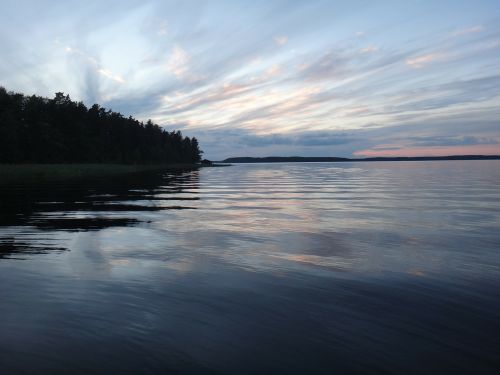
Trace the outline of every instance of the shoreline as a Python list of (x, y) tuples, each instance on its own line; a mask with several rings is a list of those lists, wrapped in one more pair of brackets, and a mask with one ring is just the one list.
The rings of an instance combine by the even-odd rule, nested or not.
[(479, 160), (500, 160), (500, 155), (452, 155), (448, 156), (428, 156), (406, 157), (380, 157), (358, 158), (326, 157), (302, 157), (298, 156), (286, 157), (277, 157), (273, 156), (269, 157), (234, 157), (225, 159), (219, 163), (244, 163), (248, 164), (253, 163), (297, 163), (346, 162), (358, 162), (407, 161), (434, 161)]

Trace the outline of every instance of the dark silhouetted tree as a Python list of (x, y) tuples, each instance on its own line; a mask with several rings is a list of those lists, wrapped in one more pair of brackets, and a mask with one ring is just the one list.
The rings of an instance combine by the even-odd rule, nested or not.
[(196, 163), (200, 161), (202, 152), (196, 138), (184, 137), (180, 131), (167, 132), (149, 119), (145, 124), (131, 117), (126, 118), (119, 113), (108, 110), (96, 104), (88, 108), (81, 102), (72, 101), (70, 97), (61, 92), (56, 93), (53, 100), (37, 96), (27, 96), (7, 91), (0, 86), (0, 163)]

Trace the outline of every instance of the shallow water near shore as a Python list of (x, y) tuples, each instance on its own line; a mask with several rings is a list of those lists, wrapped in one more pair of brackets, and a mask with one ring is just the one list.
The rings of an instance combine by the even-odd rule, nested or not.
[(0, 242), (0, 364), (5, 374), (73, 373), (325, 373), (495, 373), (500, 367), (500, 161), (432, 161), (428, 162), (237, 164), (227, 168), (204, 168), (200, 170), (142, 174), (36, 186), (13, 186), (1, 189)]

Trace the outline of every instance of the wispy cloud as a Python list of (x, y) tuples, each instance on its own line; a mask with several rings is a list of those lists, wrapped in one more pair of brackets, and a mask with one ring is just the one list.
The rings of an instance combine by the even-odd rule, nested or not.
[(288, 37), (286, 36), (278, 36), (274, 38), (275, 42), (280, 46), (284, 46), (288, 41)]
[[(22, 13), (16, 2), (7, 2), (0, 13), (1, 83), (10, 89), (48, 95), (62, 90), (89, 104), (96, 102), (141, 119), (151, 118), (169, 128), (179, 127), (188, 134), (199, 136), (208, 157), (223, 157), (238, 153), (269, 154), (350, 155), (360, 150), (395, 151), (443, 147), (495, 148), (499, 139), (500, 93), (499, 77), (495, 73), (500, 66), (499, 42), (500, 28), (494, 18), (497, 5), (479, 0), (473, 5), (442, 5), (457, 13), (425, 19), (414, 14), (427, 14), (435, 9), (434, 3), (415, 2), (406, 13), (387, 4), (366, 8), (327, 2), (258, 2), (248, 8), (241, 2), (201, 4), (197, 1), (172, 2), (129, 0), (110, 2), (103, 13), (100, 1), (91, 0), (84, 6), (72, 0), (58, 7), (38, 7), (36, 0), (27, 0)], [(35, 36), (21, 25), (31, 24), (39, 31)]]
[(339, 78), (339, 75), (346, 73), (348, 61), (348, 58), (344, 56), (339, 52), (329, 52), (310, 62), (302, 64), (300, 67), (302, 77), (311, 80), (326, 80), (335, 77)]
[(119, 83), (125, 83), (125, 81), (120, 75), (112, 74), (114, 73), (109, 70), (100, 68), (96, 71), (100, 74)]
[(411, 146), (421, 147), (422, 146), (458, 146), (483, 145), (495, 145), (499, 143), (496, 139), (489, 137), (479, 137), (471, 135), (463, 136), (449, 136), (423, 136), (409, 137), (408, 140)]
[(112, 72), (112, 71), (101, 66), (101, 65), (97, 59), (89, 55), (78, 49), (73, 48), (68, 46), (63, 49), (68, 53), (79, 56), (91, 66), (93, 67), (96, 72), (103, 76), (116, 82), (121, 84), (125, 83), (125, 79), (121, 76)]
[(266, 79), (274, 77), (278, 75), (282, 72), (282, 68), (280, 65), (276, 64), (266, 70), (266, 74), (264, 78)]
[(361, 50), (359, 51), (364, 54), (369, 53), (373, 53), (378, 51), (378, 47), (374, 46), (370, 46), (359, 49)]
[(422, 68), (427, 65), (439, 59), (441, 55), (436, 53), (433, 53), (429, 54), (413, 57), (406, 60), (406, 64), (411, 67), (417, 69)]
[(465, 147), (455, 146), (445, 146), (423, 147), (397, 147), (377, 148), (355, 151), (353, 155), (363, 157), (380, 157), (403, 156), (409, 157), (428, 156), (466, 155), (500, 155), (500, 147), (497, 145), (474, 145)]
[(173, 74), (180, 79), (186, 75), (188, 71), (188, 65), (190, 61), (189, 55), (185, 50), (180, 47), (176, 45), (173, 48), (169, 58), (167, 62), (167, 70)]
[(456, 37), (471, 34), (478, 33), (484, 31), (484, 29), (482, 25), (477, 25), (471, 27), (459, 30), (456, 31), (451, 34), (451, 36)]
[(166, 36), (168, 33), (168, 24), (166, 21), (162, 21), (158, 26), (157, 33), (158, 36)]

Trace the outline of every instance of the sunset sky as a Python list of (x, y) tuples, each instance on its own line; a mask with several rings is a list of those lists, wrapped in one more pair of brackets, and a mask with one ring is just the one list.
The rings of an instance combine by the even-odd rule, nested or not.
[(151, 119), (168, 129), (180, 129), (186, 135), (198, 137), (207, 157), (215, 160), (233, 156), (365, 156), (479, 154), (500, 154), (500, 1), (225, 1), (78, 1), (2, 0), (0, 16), (0, 84), (9, 90), (52, 97), (59, 90), (88, 105), (96, 103), (142, 120)]

